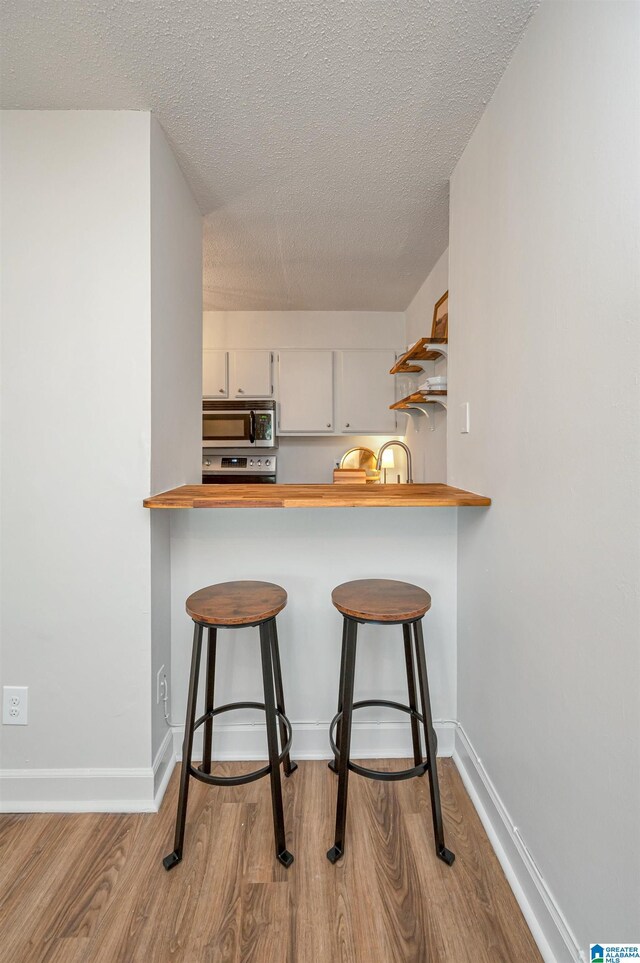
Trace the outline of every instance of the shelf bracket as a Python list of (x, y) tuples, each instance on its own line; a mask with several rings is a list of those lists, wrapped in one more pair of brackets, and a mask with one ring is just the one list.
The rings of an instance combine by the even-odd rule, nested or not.
[[(448, 360), (448, 343), (439, 345), (438, 344), (430, 345), (428, 349), (429, 353), (440, 355), (441, 358)], [(428, 364), (433, 364), (435, 359), (412, 359), (408, 363), (417, 367), (421, 368), (424, 373)]]
[[(408, 403), (400, 409), (396, 409), (405, 412), (409, 415), (413, 411), (421, 412), (425, 416), (427, 420), (431, 421), (430, 415), (428, 410), (429, 404), (439, 404), (443, 409), (447, 410), (447, 406), (446, 402), (439, 399), (436, 402), (435, 398), (432, 402), (423, 404), (418, 402), (414, 402)], [(435, 431), (435, 425), (431, 424), (430, 429), (431, 431)], [(416, 425), (416, 431), (420, 430), (418, 425)]]
[[(429, 413), (426, 409), (426, 406), (420, 406), (416, 404), (408, 404), (400, 410), (410, 416), (413, 411), (421, 412), (429, 422), (431, 420)], [(415, 426), (415, 431), (420, 432), (420, 424), (418, 421)], [(435, 430), (434, 426), (432, 425), (430, 430)]]

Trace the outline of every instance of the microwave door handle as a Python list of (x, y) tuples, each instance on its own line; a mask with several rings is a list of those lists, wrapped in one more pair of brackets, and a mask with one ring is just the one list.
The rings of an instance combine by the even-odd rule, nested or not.
[(250, 414), (250, 419), (249, 440), (251, 444), (254, 444), (256, 439), (256, 424), (255, 413), (252, 409), (249, 414)]

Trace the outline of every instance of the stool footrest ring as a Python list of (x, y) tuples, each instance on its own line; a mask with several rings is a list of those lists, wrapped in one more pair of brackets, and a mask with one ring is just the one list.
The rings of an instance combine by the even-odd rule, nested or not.
[[(349, 770), (367, 778), (385, 781), (397, 781), (422, 776), (430, 769), (429, 759), (420, 764), (409, 769), (393, 772), (381, 771), (358, 765), (349, 759), (347, 763)], [(403, 704), (386, 700), (362, 700), (353, 703), (352, 710), (373, 706), (391, 708), (406, 713), (420, 722), (424, 722), (423, 715), (417, 711)], [(335, 742), (334, 733), (337, 723), (341, 720), (342, 712), (338, 712), (331, 721), (329, 733), (330, 745), (337, 761), (339, 754), (339, 750)]]
[[(267, 765), (259, 769), (239, 776), (216, 776), (203, 772), (201, 768), (189, 767), (189, 775), (210, 785), (225, 786), (233, 786), (244, 785), (262, 778), (271, 772), (271, 764)], [(234, 710), (248, 708), (266, 711), (264, 703), (254, 702), (239, 702), (224, 705), (205, 714), (196, 720), (193, 727), (194, 732), (209, 719), (222, 713)], [(276, 714), (285, 726), (287, 738), (278, 758), (281, 764), (290, 750), (292, 742), (292, 727), (290, 721), (284, 713), (276, 709)]]

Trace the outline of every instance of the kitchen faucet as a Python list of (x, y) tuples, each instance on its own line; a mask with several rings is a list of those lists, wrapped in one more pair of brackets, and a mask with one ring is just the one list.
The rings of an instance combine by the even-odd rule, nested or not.
[(405, 450), (407, 462), (407, 484), (413, 484), (412, 469), (412, 457), (409, 447), (403, 442), (399, 440), (390, 440), (382, 445), (379, 450), (377, 458), (376, 467), (378, 471), (381, 469), (382, 461), (382, 457), (385, 450), (390, 447), (396, 445)]

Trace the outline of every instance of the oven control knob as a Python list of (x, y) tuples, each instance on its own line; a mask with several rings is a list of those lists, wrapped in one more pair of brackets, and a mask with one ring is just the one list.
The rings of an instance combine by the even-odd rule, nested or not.
[(252, 458), (251, 460), (250, 458), (249, 463), (250, 467), (252, 467), (254, 463)]
[(266, 459), (265, 462), (265, 466), (270, 466), (271, 462), (270, 459)]
[(261, 459), (258, 459), (257, 464), (258, 467), (261, 467)]
[(204, 465), (207, 467), (209, 467), (211, 464), (210, 460), (206, 459), (208, 460), (205, 460)]

